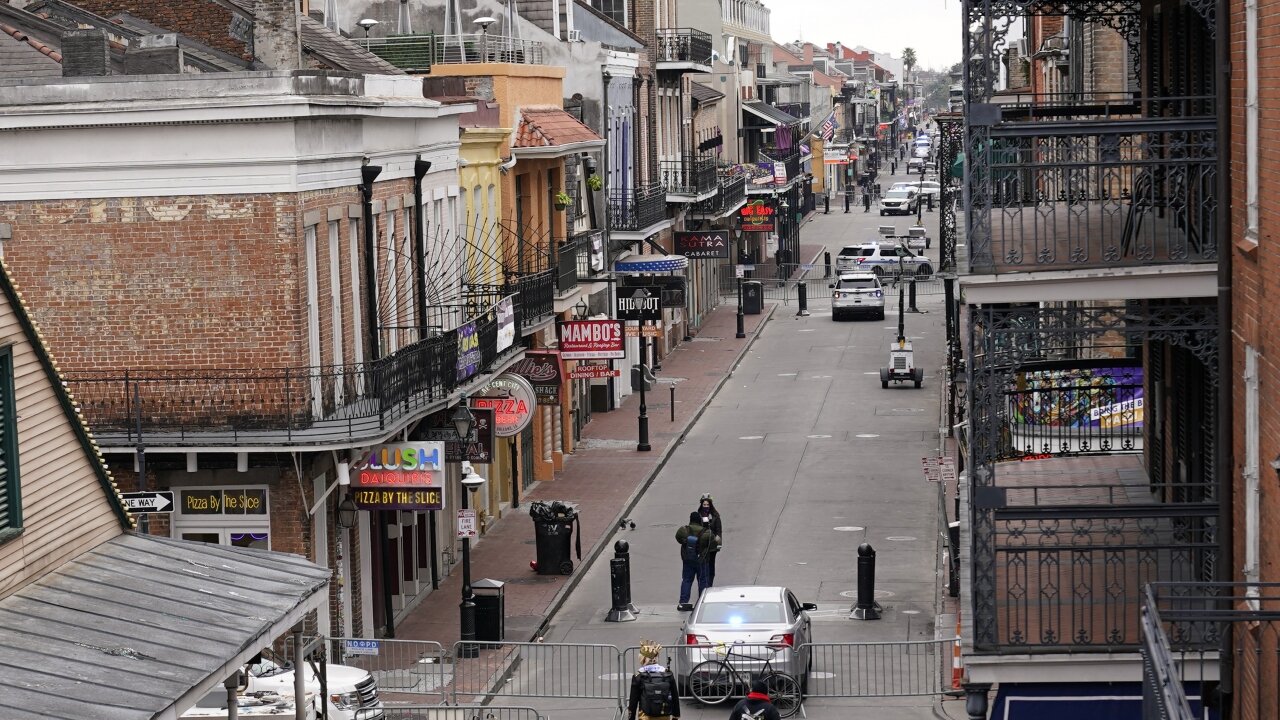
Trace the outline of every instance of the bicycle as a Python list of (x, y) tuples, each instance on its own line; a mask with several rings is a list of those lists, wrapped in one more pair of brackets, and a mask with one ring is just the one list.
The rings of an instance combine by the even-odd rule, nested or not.
[[(733, 647), (743, 645), (740, 641), (731, 645), (719, 644), (715, 648), (717, 653), (723, 655), (725, 659), (706, 660), (694, 666), (689, 674), (689, 688), (694, 698), (705, 704), (719, 704), (729, 698), (738, 687), (750, 687), (750, 672), (744, 681), (743, 674), (729, 662), (729, 658), (738, 657), (755, 662), (760, 658), (740, 652), (734, 653)], [(765, 683), (770, 699), (783, 718), (791, 717), (799, 711), (802, 700), (800, 682), (790, 674), (773, 669), (771, 665), (780, 648), (768, 646), (769, 655), (757, 674)]]

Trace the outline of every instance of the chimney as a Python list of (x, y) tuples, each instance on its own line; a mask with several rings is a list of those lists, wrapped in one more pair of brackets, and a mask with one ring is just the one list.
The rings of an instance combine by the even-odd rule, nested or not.
[(63, 59), (62, 64), (62, 76), (69, 77), (107, 76), (111, 74), (109, 47), (107, 36), (104, 30), (95, 28), (71, 30), (62, 34), (61, 38)]
[(254, 23), (253, 36), (255, 60), (260, 67), (277, 70), (293, 70), (301, 68), (300, 20), (295, 0), (254, 0)]
[(126, 75), (175, 74), (184, 72), (184, 53), (177, 43), (177, 35), (171, 33), (138, 37), (125, 52), (125, 71)]

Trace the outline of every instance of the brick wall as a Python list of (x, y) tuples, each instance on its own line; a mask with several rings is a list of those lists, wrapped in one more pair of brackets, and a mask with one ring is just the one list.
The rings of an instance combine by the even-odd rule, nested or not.
[(253, 60), (252, 33), (252, 20), (234, 12), (225, 5), (207, 0), (75, 0), (74, 5), (107, 18), (124, 11), (161, 27), (187, 35), (215, 48), (245, 60)]

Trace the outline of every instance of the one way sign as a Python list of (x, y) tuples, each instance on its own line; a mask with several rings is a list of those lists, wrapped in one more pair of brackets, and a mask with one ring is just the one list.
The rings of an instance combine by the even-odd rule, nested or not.
[(138, 492), (121, 494), (126, 506), (131, 511), (137, 513), (172, 513), (174, 508), (172, 491), (153, 491), (151, 492)]

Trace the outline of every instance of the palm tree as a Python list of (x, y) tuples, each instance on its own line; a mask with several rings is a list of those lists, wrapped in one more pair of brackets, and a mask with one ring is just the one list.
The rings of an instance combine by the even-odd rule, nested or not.
[(903, 80), (909, 82), (912, 69), (916, 66), (917, 60), (917, 56), (915, 51), (912, 47), (908, 47), (903, 50), (902, 57), (905, 73)]

